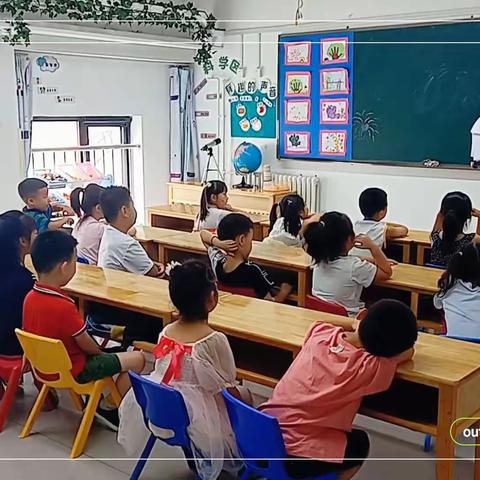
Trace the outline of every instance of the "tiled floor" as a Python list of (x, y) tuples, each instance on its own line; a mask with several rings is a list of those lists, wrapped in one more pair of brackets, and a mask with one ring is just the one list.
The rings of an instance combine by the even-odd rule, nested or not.
[[(86, 453), (81, 459), (73, 461), (68, 460), (74, 432), (79, 420), (79, 414), (73, 411), (68, 397), (62, 397), (60, 408), (53, 412), (42, 414), (34, 428), (34, 434), (23, 440), (17, 438), (28, 410), (33, 402), (35, 391), (27, 385), (25, 394), (17, 396), (13, 412), (4, 431), (0, 435), (0, 478), (11, 480), (65, 480), (119, 480), (128, 479), (136, 461), (126, 459), (123, 449), (117, 444), (115, 434), (98, 424), (94, 426), (87, 445)], [(359, 422), (363, 428), (368, 428), (372, 445), (371, 458), (358, 476), (358, 480), (433, 480), (435, 469), (432, 454), (424, 454), (420, 447), (422, 436), (401, 429), (387, 428), (379, 422), (374, 422), (360, 417)], [(183, 459), (175, 460), (183, 455), (176, 449), (158, 443), (152, 456), (159, 460), (149, 461), (141, 480), (188, 480), (192, 478)], [(457, 466), (456, 480), (473, 480), (473, 467), (471, 461), (458, 459)], [(458, 452), (464, 456), (471, 456), (471, 451)], [(416, 460), (382, 460), (391, 458), (414, 459)], [(403, 438), (411, 441), (400, 440), (397, 438)]]

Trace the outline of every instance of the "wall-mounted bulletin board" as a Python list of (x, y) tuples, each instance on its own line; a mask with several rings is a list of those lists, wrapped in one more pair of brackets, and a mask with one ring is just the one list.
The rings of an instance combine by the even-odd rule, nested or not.
[(354, 52), (351, 33), (311, 34), (281, 37), (279, 51), (279, 87), (280, 131), (278, 141), (278, 153), (281, 158), (327, 159), (350, 160), (352, 156), (352, 120), (353, 84), (353, 58)]
[[(439, 160), (443, 166), (465, 168), (470, 164), (471, 142), (471, 128), (480, 115), (480, 21), (464, 21), (457, 23), (401, 27), (317, 34), (282, 35), (279, 39), (279, 119), (278, 156), (282, 158), (299, 159), (352, 161), (412, 166), (422, 166), (426, 159)], [(344, 41), (351, 43), (345, 48)]]

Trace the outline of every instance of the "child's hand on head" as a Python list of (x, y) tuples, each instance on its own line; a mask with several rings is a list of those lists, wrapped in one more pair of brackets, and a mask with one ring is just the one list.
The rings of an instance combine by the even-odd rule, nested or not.
[(480, 210), (474, 208), (472, 211), (472, 216), (476, 218), (480, 218)]
[(357, 236), (356, 236), (354, 241), (357, 248), (371, 250), (371, 249), (376, 247), (376, 245), (371, 238), (366, 235), (362, 234), (361, 234)]
[(219, 248), (227, 253), (227, 254), (232, 255), (238, 250), (238, 246), (236, 242), (232, 240), (226, 240), (222, 241), (218, 241), (218, 247)]

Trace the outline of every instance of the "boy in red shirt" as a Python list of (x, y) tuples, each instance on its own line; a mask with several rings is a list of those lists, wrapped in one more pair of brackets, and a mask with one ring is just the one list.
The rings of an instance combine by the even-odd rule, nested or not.
[(314, 324), (307, 335), (303, 348), (274, 390), (272, 398), (261, 407), (264, 412), (277, 418), (281, 428), (287, 452), (294, 460), (286, 462), (286, 468), (292, 478), (302, 478), (337, 473), (338, 480), (349, 480), (356, 474), (368, 456), (370, 443), (367, 434), (363, 431), (351, 428), (364, 396), (388, 390), (394, 377), (398, 364), (411, 359), (414, 352), (413, 347), (417, 337), (417, 325), (415, 315), (406, 305), (395, 300), (381, 300), (371, 307), (355, 332), (346, 332), (342, 328), (323, 323)]
[[(130, 387), (127, 371), (132, 370), (139, 373), (143, 370), (145, 361), (142, 352), (129, 352), (114, 354), (104, 353), (92, 337), (87, 333), (85, 322), (81, 317), (73, 300), (61, 290), (76, 274), (76, 239), (62, 231), (46, 231), (38, 236), (33, 244), (31, 254), (33, 264), (38, 276), (38, 280), (29, 294), (25, 298), (23, 310), (23, 327), (25, 331), (45, 337), (61, 340), (66, 348), (72, 364), (71, 374), (80, 383), (86, 383), (119, 374), (116, 383), (122, 398)], [(118, 429), (118, 413), (117, 409), (99, 408), (96, 415), (113, 429)]]

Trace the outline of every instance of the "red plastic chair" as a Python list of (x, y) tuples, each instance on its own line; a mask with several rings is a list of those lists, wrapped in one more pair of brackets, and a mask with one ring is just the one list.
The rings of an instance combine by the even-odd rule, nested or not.
[(307, 295), (305, 307), (309, 309), (332, 314), (348, 317), (348, 313), (344, 306), (334, 302), (324, 300), (317, 297), (311, 295)]
[[(0, 432), (2, 432), (7, 418), (13, 403), (14, 398), (22, 377), (23, 371), (23, 356), (0, 356), (0, 379), (4, 382), (0, 382)], [(7, 384), (5, 389), (3, 383)]]
[(221, 291), (244, 296), (249, 297), (256, 298), (257, 296), (255, 292), (252, 288), (237, 287), (233, 287), (218, 283), (218, 289)]

